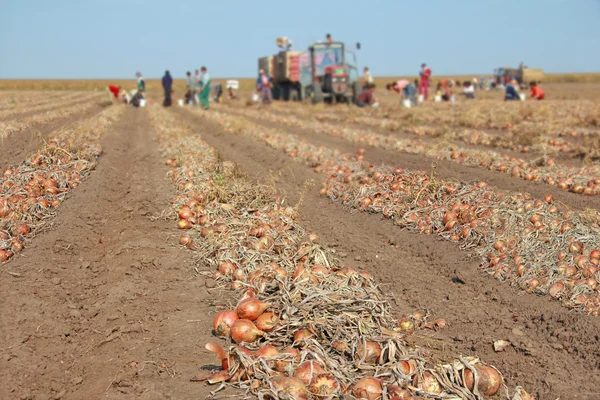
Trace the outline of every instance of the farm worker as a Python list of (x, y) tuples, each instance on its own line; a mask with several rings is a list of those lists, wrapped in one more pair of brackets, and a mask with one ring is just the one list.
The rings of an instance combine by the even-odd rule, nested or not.
[(333, 40), (331, 34), (327, 33), (326, 36), (326, 40), (328, 44), (332, 44), (333, 42)]
[(186, 104), (192, 103), (196, 103), (195, 93), (196, 95), (196, 79), (192, 76), (190, 71), (187, 71), (186, 74), (187, 78), (186, 80), (187, 92), (186, 99)]
[(118, 99), (119, 95), (121, 91), (121, 87), (116, 86), (112, 85), (108, 85), (106, 89), (108, 91), (109, 95), (110, 98), (114, 97), (114, 98)]
[(200, 70), (196, 68), (194, 78), (195, 82), (194, 99), (194, 103), (198, 102), (197, 101), (197, 95), (198, 95), (201, 82)]
[(138, 79), (137, 84), (137, 90), (143, 92), (145, 92), (145, 81), (141, 73), (137, 71), (136, 75)]
[(542, 89), (538, 86), (537, 82), (531, 82), (530, 85), (531, 98), (533, 99), (542, 100), (544, 99), (544, 93)]
[(375, 84), (369, 84), (359, 95), (355, 100), (355, 105), (361, 108), (367, 106), (378, 107), (378, 102), (374, 94), (375, 88), (376, 88)]
[(421, 66), (419, 94), (423, 95), (425, 100), (429, 99), (428, 98), (428, 94), (430, 82), (430, 79), (432, 74), (431, 69), (430, 70), (424, 62)]
[(232, 100), (236, 100), (237, 98), (237, 96), (235, 92), (232, 87), (229, 87), (228, 90), (229, 99)]
[(463, 92), (466, 98), (469, 99), (475, 99), (475, 94), (474, 96), (475, 88), (475, 84), (469, 81), (465, 81), (463, 84)]
[(219, 103), (221, 101), (221, 97), (223, 93), (222, 84), (219, 82), (215, 83), (214, 82), (211, 86), (211, 91), (214, 95), (214, 96), (213, 100), (217, 103)]
[(509, 85), (506, 86), (505, 92), (505, 96), (504, 100), (506, 101), (511, 100), (520, 100), (520, 97), (518, 91), (518, 84), (516, 80), (512, 80)]
[(368, 67), (364, 67), (363, 84), (363, 88), (367, 88), (369, 85), (374, 84), (374, 80), (370, 71)]
[(277, 46), (280, 47), (280, 48), (282, 52), (286, 52), (290, 50), (292, 46), (292, 42), (288, 37), (284, 36), (279, 38), (278, 38), (276, 42)]
[(477, 77), (473, 77), (472, 83), (473, 81), (474, 90), (476, 90), (478, 86), (478, 81)]
[(400, 80), (400, 81), (389, 83), (385, 86), (388, 91), (394, 91), (400, 94), (402, 98), (410, 99), (415, 106), (417, 103), (416, 95), (417, 93), (417, 89), (415, 85), (406, 80)]
[(258, 76), (256, 86), (257, 84), (257, 89), (260, 94), (260, 99), (264, 104), (268, 104), (272, 102), (271, 77), (262, 69), (261, 69)]
[(135, 107), (140, 107), (141, 102), (140, 101), (145, 98), (142, 91), (138, 90), (133, 97), (130, 104), (131, 104)]
[(173, 79), (172, 78), (169, 71), (167, 70), (164, 75), (162, 79), (162, 84), (164, 92), (164, 97), (163, 106), (167, 107), (172, 105), (172, 101), (171, 96)]
[(200, 105), (206, 110), (210, 109), (209, 108), (211, 83), (210, 76), (205, 65), (201, 69), (202, 76), (200, 84), (199, 94), (198, 96)]

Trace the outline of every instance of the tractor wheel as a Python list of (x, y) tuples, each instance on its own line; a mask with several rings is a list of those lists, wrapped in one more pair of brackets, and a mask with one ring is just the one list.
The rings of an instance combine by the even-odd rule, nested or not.
[(323, 101), (323, 96), (322, 89), (320, 85), (321, 84), (313, 84), (313, 88), (312, 103), (315, 104), (322, 103)]
[(352, 99), (352, 103), (355, 103), (359, 95), (362, 91), (362, 87), (359, 81), (355, 81), (352, 86), (353, 91), (351, 101)]

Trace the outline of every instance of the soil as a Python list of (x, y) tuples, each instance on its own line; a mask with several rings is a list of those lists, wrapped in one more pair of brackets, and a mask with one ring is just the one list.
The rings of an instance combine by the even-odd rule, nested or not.
[[(205, 398), (214, 387), (188, 381), (192, 377), (207, 374), (201, 368), (215, 361), (202, 347), (211, 339), (211, 316), (227, 300), (227, 293), (217, 292), (212, 281), (196, 273), (188, 252), (177, 245), (178, 234), (175, 222), (164, 217), (174, 195), (146, 110), (130, 108), (101, 142), (105, 151), (95, 172), (73, 192), (73, 196), (62, 204), (49, 229), (31, 240), (21, 254), (0, 268), (1, 340), (0, 398), (32, 400), (101, 398), (114, 399), (174, 399)], [(289, 199), (290, 204), (300, 203), (300, 223), (317, 234), (351, 266), (369, 269), (387, 293), (399, 316), (419, 311), (448, 321), (447, 327), (437, 332), (423, 330), (410, 337), (415, 343), (428, 348), (436, 358), (448, 360), (460, 355), (477, 354), (504, 372), (509, 388), (520, 384), (543, 400), (567, 399), (588, 400), (600, 398), (596, 380), (600, 373), (600, 319), (570, 311), (548, 298), (522, 294), (479, 271), (478, 262), (454, 245), (431, 236), (409, 233), (376, 215), (352, 212), (318, 194), (322, 177), (285, 154), (247, 136), (227, 134), (214, 123), (178, 107), (172, 111), (219, 151), (223, 159), (235, 162), (254, 179), (272, 185)], [(366, 159), (407, 168), (429, 169), (432, 161), (409, 155), (368, 149)], [(487, 179), (487, 171), (439, 162), (437, 172), (461, 179)], [(303, 132), (309, 141), (355, 151), (356, 147), (340, 139)], [(493, 352), (492, 341), (499, 339), (509, 340), (513, 345), (500, 353)], [(490, 172), (490, 176), (510, 188), (521, 182)], [(239, 399), (242, 394), (228, 390), (224, 394)], [(578, 199), (568, 197), (570, 205)]]
[(52, 132), (61, 128), (65, 128), (79, 121), (90, 117), (100, 112), (103, 108), (99, 105), (91, 108), (82, 113), (77, 113), (46, 123), (35, 124), (27, 129), (10, 135), (6, 138), (0, 140), (0, 154), (2, 154), (0, 161), (0, 171), (14, 164), (21, 163), (26, 159), (27, 155), (40, 147), (43, 142), (42, 138), (47, 138)]
[(190, 378), (201, 374), (199, 366), (213, 363), (212, 357), (202, 347), (210, 338), (211, 314), (216, 308), (210, 302), (219, 297), (205, 287), (204, 279), (195, 277), (186, 252), (175, 245), (178, 237), (174, 222), (157, 217), (168, 205), (173, 193), (145, 111), (130, 107), (102, 144), (106, 152), (95, 171), (59, 209), (51, 229), (35, 238), (17, 258), (3, 267), (0, 282), (1, 352), (3, 367), (0, 371), (0, 399), (164, 399), (205, 398), (209, 389), (204, 384), (188, 382)]
[[(509, 386), (522, 385), (531, 393), (537, 393), (540, 400), (571, 399), (598, 399), (597, 378), (600, 372), (600, 319), (569, 311), (558, 303), (544, 297), (522, 294), (484, 274), (478, 268), (479, 263), (454, 245), (431, 236), (410, 233), (375, 215), (352, 212), (318, 194), (322, 177), (309, 168), (288, 158), (285, 154), (247, 136), (227, 134), (213, 123), (183, 109), (173, 109), (179, 117), (187, 119), (205, 141), (217, 148), (223, 158), (234, 162), (256, 179), (272, 185), (288, 197), (290, 204), (300, 203), (300, 223), (320, 236), (324, 243), (335, 248), (350, 266), (366, 268), (372, 273), (395, 304), (398, 316), (416, 311), (427, 312), (433, 318), (446, 318), (449, 326), (438, 333), (422, 332), (414, 336), (415, 342), (427, 347), (439, 358), (446, 359), (460, 355), (477, 354), (503, 371)], [(376, 158), (378, 153), (370, 149), (365, 158), (392, 162), (404, 168), (420, 164), (418, 158), (396, 153), (393, 158)], [(493, 340), (509, 340), (513, 345), (503, 352), (496, 353), (492, 348)], [(461, 174), (473, 179), (481, 177), (478, 170), (465, 169)], [(314, 143), (319, 143), (316, 136), (308, 137)], [(321, 136), (321, 141), (330, 141), (329, 137)]]
[(537, 198), (542, 198), (548, 194), (552, 194), (555, 199), (564, 203), (575, 209), (583, 209), (588, 208), (597, 209), (599, 202), (596, 196), (586, 196), (565, 191), (553, 186), (540, 182), (531, 182), (512, 177), (507, 174), (472, 166), (468, 166), (445, 160), (437, 160), (419, 155), (396, 152), (365, 145), (358, 146), (342, 138), (314, 132), (308, 129), (284, 126), (270, 121), (244, 116), (229, 109), (222, 110), (246, 118), (251, 121), (273, 129), (283, 129), (289, 133), (295, 134), (313, 144), (335, 148), (348, 153), (354, 153), (361, 147), (366, 147), (365, 159), (376, 165), (384, 164), (390, 167), (401, 167), (406, 169), (430, 171), (434, 166), (436, 174), (440, 177), (465, 181), (480, 179), (499, 189), (529, 193)]

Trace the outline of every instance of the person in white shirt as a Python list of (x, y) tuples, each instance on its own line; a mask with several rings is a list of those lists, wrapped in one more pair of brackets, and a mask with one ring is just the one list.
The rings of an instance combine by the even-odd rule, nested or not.
[(463, 84), (463, 92), (467, 99), (473, 99), (475, 98), (474, 91), (475, 91), (473, 83), (470, 81), (465, 81)]
[(374, 84), (374, 80), (370, 71), (368, 67), (364, 67), (363, 73), (364, 72), (362, 85), (363, 85), (364, 90), (365, 89), (371, 85)]

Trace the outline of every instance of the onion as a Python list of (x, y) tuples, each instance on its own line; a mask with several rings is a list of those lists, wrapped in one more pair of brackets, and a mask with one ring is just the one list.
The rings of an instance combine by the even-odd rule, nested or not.
[(12, 254), (10, 251), (6, 250), (1, 250), (0, 248), (0, 263), (7, 261), (12, 255)]
[(250, 298), (254, 298), (256, 295), (256, 293), (254, 289), (247, 289), (242, 295), (240, 299), (239, 298), (239, 303), (240, 303), (245, 300)]
[(399, 362), (399, 366), (400, 370), (404, 375), (408, 376), (412, 376), (416, 370), (416, 361), (411, 359), (407, 360), (404, 360)]
[(364, 359), (364, 362), (371, 364), (377, 364), (381, 355), (382, 351), (381, 347), (377, 342), (368, 341), (364, 344), (362, 343), (358, 345), (357, 349), (357, 353), (356, 355), (358, 359)]
[(414, 323), (411, 319), (407, 317), (403, 317), (398, 321), (397, 326), (400, 330), (409, 334), (414, 332), (415, 327)]
[(277, 398), (283, 399), (306, 400), (312, 397), (310, 393), (302, 381), (296, 378), (279, 376), (276, 376), (271, 379), (273, 386), (277, 391)]
[(431, 372), (426, 371), (421, 375), (415, 375), (413, 379), (413, 386), (418, 387), (429, 393), (441, 393), (442, 389), (440, 384)]
[(382, 394), (383, 390), (380, 380), (375, 378), (364, 378), (355, 383), (352, 389), (352, 393), (357, 399), (376, 400), (380, 398)]
[[(493, 396), (498, 392), (503, 382), (502, 377), (498, 371), (494, 368), (489, 366), (480, 366), (476, 368), (478, 376), (478, 383), (477, 387), (479, 392), (488, 396)], [(469, 368), (464, 371), (465, 386), (470, 390), (473, 391), (474, 385), (474, 378), (473, 373)]]
[(22, 241), (17, 238), (13, 238), (11, 241), (11, 249), (13, 253), (17, 253), (21, 251), (23, 249), (24, 245)]
[(403, 389), (400, 387), (396, 385), (388, 384), (386, 387), (389, 399), (400, 400), (407, 400), (412, 399), (412, 394), (407, 390)]
[(316, 375), (309, 387), (310, 392), (318, 396), (318, 398), (322, 398), (333, 399), (335, 394), (339, 391), (340, 385), (337, 379), (332, 375), (328, 373)]
[(294, 373), (294, 377), (300, 379), (305, 385), (309, 385), (313, 380), (316, 376), (322, 374), (326, 372), (321, 365), (314, 361), (305, 361), (297, 367)]
[(275, 357), (279, 355), (279, 352), (275, 346), (270, 345), (266, 345), (262, 347), (259, 350), (255, 351), (253, 356), (256, 358), (265, 357)]
[(561, 295), (565, 288), (565, 286), (563, 282), (559, 281), (557, 282), (556, 282), (551, 285), (550, 286), (548, 290), (549, 295), (553, 298), (556, 299)]
[(288, 355), (291, 357), (287, 357), (287, 360), (279, 360), (275, 362), (275, 366), (277, 371), (284, 372), (288, 371), (289, 368), (293, 365), (294, 361), (297, 362), (301, 359), (299, 350), (292, 348), (287, 348), (280, 353), (280, 355)]
[(185, 246), (190, 249), (195, 249), (195, 247), (193, 243), (193, 241), (190, 235), (186, 234), (180, 236), (179, 243), (184, 246)]
[(241, 342), (251, 343), (255, 341), (265, 333), (256, 328), (256, 327), (252, 321), (245, 319), (237, 319), (231, 327), (231, 331), (230, 331), (232, 339), (237, 343), (243, 343)]
[(267, 303), (265, 303), (258, 299), (253, 297), (245, 300), (239, 303), (236, 309), (238, 316), (242, 319), (247, 319), (251, 321), (255, 321), (270, 305)]
[(223, 310), (218, 312), (213, 320), (213, 327), (217, 335), (222, 336), (227, 336), (230, 332), (231, 328), (235, 322), (240, 318), (234, 311), (230, 310)]
[(294, 343), (301, 343), (312, 337), (314, 335), (307, 329), (303, 328), (298, 330), (294, 333)]
[(233, 272), (238, 268), (232, 262), (228, 261), (221, 261), (219, 262), (218, 271), (220, 272), (224, 275), (229, 276), (233, 274)]
[(261, 315), (255, 320), (255, 324), (257, 328), (265, 332), (271, 332), (276, 326), (279, 321), (277, 316), (271, 312), (266, 312)]
[(192, 223), (186, 220), (179, 220), (178, 225), (179, 229), (191, 229), (192, 227)]
[(207, 383), (212, 384), (219, 383), (228, 381), (231, 377), (228, 372), (227, 370), (222, 370), (216, 372), (212, 374), (207, 378)]
[(12, 231), (15, 236), (21, 235), (25, 235), (29, 233), (30, 231), (30, 229), (28, 225), (24, 224), (18, 224), (13, 227)]

